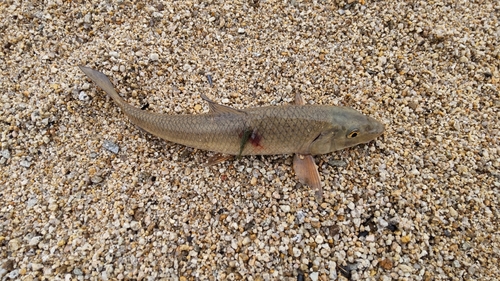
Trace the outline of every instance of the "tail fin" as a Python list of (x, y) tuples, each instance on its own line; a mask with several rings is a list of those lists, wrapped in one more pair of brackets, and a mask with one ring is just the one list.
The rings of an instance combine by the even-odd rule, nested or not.
[(123, 108), (123, 106), (127, 104), (126, 103), (118, 94), (115, 90), (114, 87), (109, 79), (106, 75), (101, 72), (92, 69), (88, 67), (83, 66), (79, 66), (80, 69), (95, 83), (103, 90), (114, 100), (116, 104)]

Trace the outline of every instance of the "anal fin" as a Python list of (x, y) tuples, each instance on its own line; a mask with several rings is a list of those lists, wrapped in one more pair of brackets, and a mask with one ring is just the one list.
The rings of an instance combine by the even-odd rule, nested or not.
[(209, 156), (207, 163), (206, 162), (205, 166), (212, 166), (226, 161), (227, 160), (234, 158), (234, 155), (226, 155), (219, 153), (217, 153), (210, 157)]
[(323, 198), (323, 193), (321, 185), (321, 181), (317, 166), (314, 161), (314, 158), (310, 155), (295, 154), (293, 163), (293, 167), (296, 175), (297, 175), (300, 182), (307, 185), (312, 188), (315, 192), (315, 197), (319, 203)]

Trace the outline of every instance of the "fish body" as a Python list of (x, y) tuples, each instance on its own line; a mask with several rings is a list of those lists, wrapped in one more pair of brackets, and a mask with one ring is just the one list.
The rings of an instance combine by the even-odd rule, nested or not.
[(202, 95), (203, 99), (209, 103), (209, 112), (205, 114), (193, 115), (169, 115), (154, 113), (142, 110), (127, 103), (118, 95), (109, 79), (102, 73), (87, 67), (79, 66), (82, 71), (111, 97), (133, 123), (148, 132), (163, 139), (195, 148), (233, 155), (251, 155), (294, 154), (303, 155), (294, 159), (294, 167), (300, 178), (316, 177), (313, 181), (304, 180), (309, 183), (315, 182), (316, 188), (321, 187), (316, 167), (312, 158), (302, 157), (328, 153), (348, 147), (373, 140), (384, 132), (384, 124), (351, 108), (322, 105), (304, 105), (303, 99), (298, 95), (295, 105), (261, 107), (257, 108), (237, 109), (218, 104)]
[(154, 135), (164, 139), (191, 147), (233, 155), (262, 155), (299, 153), (312, 155), (328, 153), (345, 147), (345, 142), (324, 141), (323, 138), (335, 139), (336, 135), (343, 134), (344, 126), (337, 121), (341, 120), (345, 121), (352, 114), (350, 109), (327, 106), (288, 105), (279, 107), (264, 107), (224, 112), (212, 112), (207, 114), (193, 115), (170, 115), (152, 114), (148, 112), (128, 107), (123, 108), (125, 113), (135, 124)]

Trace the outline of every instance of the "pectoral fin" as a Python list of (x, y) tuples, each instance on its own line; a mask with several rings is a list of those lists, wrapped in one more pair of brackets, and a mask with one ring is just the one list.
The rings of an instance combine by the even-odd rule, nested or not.
[(320, 175), (319, 174), (318, 169), (314, 161), (314, 158), (310, 155), (295, 154), (293, 164), (293, 166), (295, 173), (298, 177), (300, 182), (307, 185), (312, 188), (315, 192), (315, 198), (320, 202), (322, 201), (323, 193), (321, 185)]

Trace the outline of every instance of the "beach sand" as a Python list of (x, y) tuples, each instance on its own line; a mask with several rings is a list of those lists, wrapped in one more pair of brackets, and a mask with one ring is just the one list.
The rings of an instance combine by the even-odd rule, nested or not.
[[(136, 4), (132, 1), (0, 1), (0, 187), (0, 280), (497, 280), (500, 276), (500, 152), (500, 4), (496, 1), (332, 1), (253, 1), (156, 1), (151, 4)], [(209, 110), (200, 97), (201, 92), (228, 106), (239, 108), (292, 104), (295, 94), (300, 92), (308, 103), (350, 106), (387, 124), (385, 134), (371, 143), (316, 157), (324, 185), (324, 202), (315, 202), (313, 190), (298, 183), (292, 169), (292, 155), (243, 157), (213, 166), (203, 165), (213, 153), (170, 143), (148, 134), (131, 124), (116, 105), (77, 68), (81, 64), (106, 73), (127, 102), (154, 112), (169, 114), (201, 114)], [(214, 80), (211, 88), (206, 75)]]

